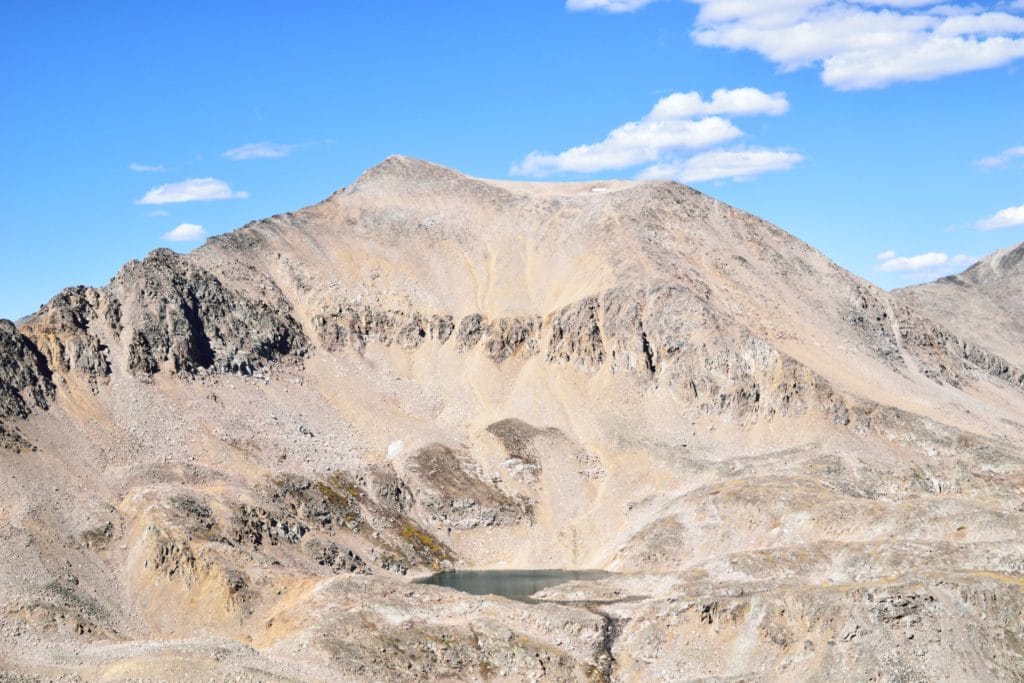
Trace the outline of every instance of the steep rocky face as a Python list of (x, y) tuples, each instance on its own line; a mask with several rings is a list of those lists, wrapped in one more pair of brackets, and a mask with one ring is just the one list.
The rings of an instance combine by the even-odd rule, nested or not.
[(745, 418), (822, 408), (842, 421), (843, 402), (832, 395), (828, 382), (712, 308), (685, 288), (666, 286), (643, 290), (617, 288), (574, 302), (542, 317), (523, 315), (489, 319), (478, 312), (463, 316), (453, 337), (454, 315), (397, 310), (377, 311), (365, 306), (358, 311), (351, 305), (313, 319), (321, 342), (332, 351), (350, 346), (362, 352), (369, 342), (413, 352), (428, 342), (433, 349), (451, 343), (462, 354), (477, 348), (495, 365), (538, 356), (549, 364), (568, 365), (592, 374), (605, 366), (611, 373), (633, 373), (643, 382), (671, 386), (681, 401), (704, 413), (732, 412)]
[(163, 370), (189, 375), (201, 370), (243, 374), (250, 374), (285, 356), (301, 356), (308, 346), (302, 329), (286, 310), (279, 310), (226, 287), (217, 277), (167, 249), (158, 249), (142, 261), (127, 264), (104, 290), (76, 286), (61, 293), (24, 323), (23, 332), (37, 343), (50, 366), (62, 376), (86, 376), (95, 390), (97, 380), (111, 375), (111, 346), (119, 347), (115, 355), (123, 355), (127, 371), (134, 376), (147, 376)]
[(21, 334), (11, 322), (0, 319), (0, 449), (7, 449), (18, 452), (32, 446), (21, 435), (17, 425), (21, 418), (27, 418), (34, 409), (48, 409), (54, 390), (51, 380), (51, 374), (44, 358), (30, 340)]
[[(416, 160), (394, 156), (316, 206), (249, 224), (184, 256), (162, 249), (124, 267), (106, 288), (68, 288), (19, 327), (0, 322), (0, 596), (0, 670), (27, 677), (145, 678), (634, 680), (704, 678), (1008, 680), (1024, 676), (1013, 619), (1024, 565), (1024, 458), (1024, 357), (997, 336), (1021, 321), (1007, 301), (973, 322), (862, 282), (774, 226), (673, 182), (530, 184), (480, 180)], [(621, 575), (548, 589), (534, 606), (408, 582), (442, 568), (607, 568)], [(960, 282), (926, 290), (943, 307), (996, 299), (996, 282), (1010, 283), (1021, 259), (1008, 252)]]
[(53, 390), (49, 368), (37, 348), (8, 321), (0, 319), (0, 418), (27, 417), (34, 408), (48, 409), (47, 399), (52, 396)]
[(249, 374), (288, 354), (301, 354), (307, 344), (302, 330), (287, 313), (276, 311), (263, 302), (251, 300), (237, 292), (233, 292), (212, 274), (191, 264), (168, 249), (154, 251), (145, 261), (128, 264), (111, 283), (110, 290), (120, 303), (124, 320), (131, 321), (119, 333), (127, 342), (127, 362), (129, 372), (136, 375), (155, 373), (167, 364), (173, 372), (192, 373), (200, 369)]
[(110, 375), (111, 370), (106, 346), (89, 327), (104, 325), (116, 331), (120, 326), (120, 310), (119, 303), (98, 290), (86, 287), (73, 287), (63, 291), (38, 312), (23, 326), (23, 331), (35, 339), (51, 367), (61, 374), (78, 373), (94, 380)]

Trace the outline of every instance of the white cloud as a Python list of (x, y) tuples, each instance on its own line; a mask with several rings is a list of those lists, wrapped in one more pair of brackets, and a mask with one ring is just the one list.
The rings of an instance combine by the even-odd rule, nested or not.
[(1017, 157), (1024, 157), (1024, 146), (1017, 146), (1005, 150), (996, 155), (985, 157), (976, 161), (975, 164), (983, 167), (992, 168), (1004, 166)]
[(741, 137), (744, 133), (728, 119), (718, 115), (779, 115), (788, 110), (789, 105), (783, 93), (765, 93), (755, 88), (739, 88), (734, 90), (720, 89), (713, 93), (710, 100), (705, 100), (696, 92), (674, 93), (658, 101), (648, 114), (639, 120), (626, 123), (613, 130), (600, 142), (576, 146), (556, 154), (533, 151), (519, 164), (514, 165), (511, 172), (518, 175), (544, 176), (560, 172), (588, 173), (633, 167), (643, 164), (654, 164), (648, 171), (648, 177), (674, 177), (680, 174), (662, 169), (671, 167), (682, 169), (683, 161), (677, 157), (682, 151), (703, 149)]
[(992, 230), (1012, 227), (1024, 225), (1024, 205), (1014, 207), (1010, 207), (999, 211), (992, 216), (977, 222), (976, 227), (982, 230)]
[(183, 223), (163, 235), (162, 239), (166, 241), (182, 242), (195, 241), (200, 241), (208, 236), (204, 228), (200, 225), (187, 223)]
[(892, 250), (886, 250), (876, 255), (877, 260), (888, 260), (893, 258), (896, 256), (896, 252)]
[(988, 12), (977, 14), (965, 13), (948, 16), (935, 30), (936, 33), (947, 35), (963, 35), (996, 36), (1008, 33), (1015, 34), (1024, 33), (1024, 18), (1003, 12)]
[(273, 143), (267, 142), (260, 142), (246, 144), (223, 152), (221, 156), (230, 160), (237, 161), (256, 159), (273, 158), (280, 158), (288, 156), (303, 145)]
[(674, 150), (702, 148), (738, 137), (743, 133), (730, 122), (718, 116), (697, 120), (670, 120), (629, 122), (612, 131), (603, 141), (594, 144), (577, 146), (555, 155), (532, 152), (518, 165), (513, 168), (514, 174), (543, 176), (556, 172), (594, 172), (604, 170), (625, 168), (656, 161), (661, 153)]
[(654, 1), (655, 0), (567, 0), (566, 7), (571, 11), (601, 10), (613, 13), (632, 12)]
[(154, 205), (183, 202), (248, 198), (248, 192), (234, 192), (226, 182), (209, 177), (207, 178), (194, 178), (176, 183), (162, 185), (151, 189), (140, 199), (135, 202), (141, 205)]
[(780, 115), (788, 112), (789, 104), (784, 93), (779, 92), (768, 94), (755, 88), (745, 87), (731, 90), (723, 89), (714, 90), (710, 101), (704, 101), (698, 92), (674, 93), (660, 100), (646, 117), (653, 120), (674, 119), (713, 115), (726, 115), (747, 116), (764, 114), (771, 115)]
[(779, 149), (748, 149), (730, 150), (718, 149), (695, 155), (683, 161), (654, 165), (643, 171), (639, 177), (649, 179), (656, 178), (677, 180), (684, 183), (694, 183), (721, 179), (748, 180), (766, 172), (788, 170), (805, 159), (801, 154)]
[(884, 87), (896, 82), (929, 80), (948, 75), (995, 67), (1024, 56), (1024, 39), (1014, 40), (999, 36), (986, 40), (959, 36), (937, 37), (892, 49), (881, 55), (874, 51), (860, 51), (827, 58), (824, 63), (823, 82), (840, 90), (854, 90)]
[(917, 81), (1005, 65), (1024, 56), (1024, 18), (1004, 11), (989, 11), (978, 5), (944, 5), (928, 0), (891, 0), (887, 2), (863, 0), (689, 0), (700, 7), (692, 35), (698, 45), (753, 50), (787, 71), (808, 67), (820, 67), (823, 83), (840, 90), (877, 88), (903, 81)]
[(921, 273), (926, 271), (929, 275), (944, 272), (951, 272), (957, 268), (973, 263), (977, 259), (963, 254), (952, 256), (942, 252), (929, 252), (907, 257), (896, 256), (891, 250), (878, 255), (879, 259), (884, 261), (877, 267), (879, 271), (888, 272)]
[(164, 171), (165, 167), (162, 165), (146, 165), (133, 162), (129, 164), (129, 168), (131, 171), (140, 173), (147, 172), (157, 172)]

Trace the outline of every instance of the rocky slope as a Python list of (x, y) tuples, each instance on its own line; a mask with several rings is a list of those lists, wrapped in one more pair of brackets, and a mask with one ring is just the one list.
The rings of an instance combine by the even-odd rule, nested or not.
[[(318, 205), (253, 223), (183, 256), (162, 249), (128, 265), (104, 288), (69, 288), (18, 326), (0, 322), (0, 667), (13, 677), (124, 680), (234, 677), (255, 680), (1005, 679), (1024, 678), (1024, 361), (1016, 346), (992, 342), (998, 325), (1021, 325), (1008, 306), (998, 320), (936, 315), (946, 309), (904, 292), (891, 295), (833, 265), (814, 249), (761, 220), (672, 182), (525, 184), (473, 179), (446, 168), (393, 156)], [(474, 597), (408, 580), (441, 568), (604, 568), (620, 573), (546, 590), (544, 604)], [(945, 302), (941, 283), (928, 290), (928, 301)], [(979, 278), (968, 287), (998, 293)]]

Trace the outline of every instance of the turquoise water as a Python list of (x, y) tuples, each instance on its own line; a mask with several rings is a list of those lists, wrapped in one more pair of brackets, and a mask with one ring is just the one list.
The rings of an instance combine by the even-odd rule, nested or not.
[(534, 604), (538, 602), (529, 597), (540, 590), (574, 580), (595, 580), (611, 576), (609, 572), (594, 570), (494, 570), (468, 571), (448, 571), (415, 580), (414, 583), (442, 586), (477, 595), (497, 595), (522, 602)]

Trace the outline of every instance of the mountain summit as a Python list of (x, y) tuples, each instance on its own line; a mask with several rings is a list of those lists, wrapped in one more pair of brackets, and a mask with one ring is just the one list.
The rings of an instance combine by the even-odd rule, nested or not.
[[(0, 323), (0, 529), (10, 550), (0, 561), (0, 666), (24, 676), (93, 678), (446, 679), (654, 680), (725, 677), (1006, 679), (1024, 675), (1024, 662), (1007, 643), (1024, 641), (1021, 612), (1024, 357), (997, 332), (1023, 318), (998, 292), (1021, 286), (1019, 248), (978, 264), (958, 278), (891, 295), (854, 276), (779, 228), (689, 188), (670, 182), (525, 183), (485, 180), (407, 157), (391, 157), (317, 205), (252, 223), (182, 256), (163, 248), (125, 266), (105, 288), (68, 288), (19, 325)], [(410, 578), (448, 569), (608, 569), (615, 575), (546, 589), (533, 605), (410, 583)], [(965, 298), (992, 302), (981, 317), (945, 315)]]

